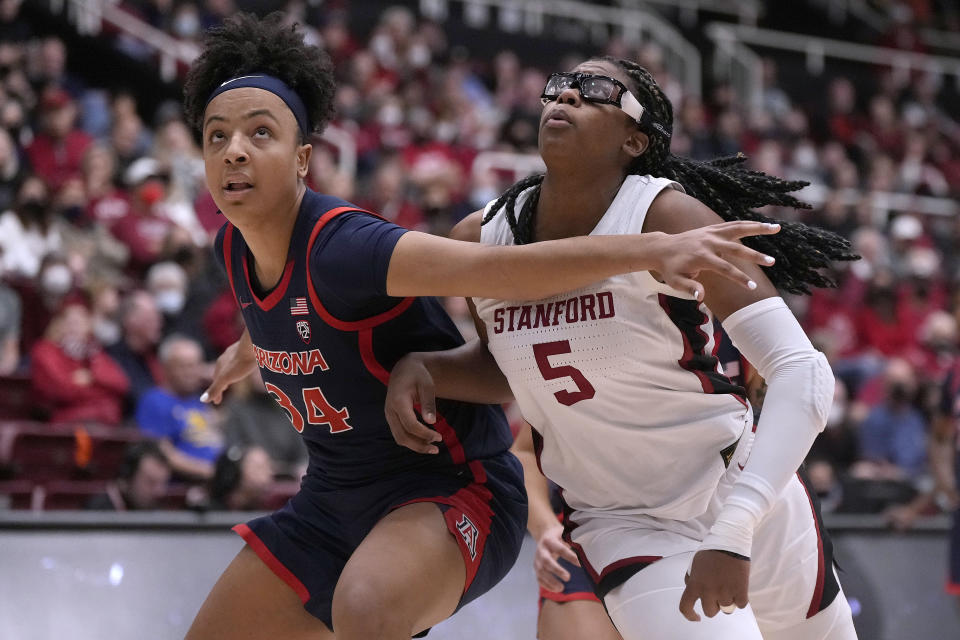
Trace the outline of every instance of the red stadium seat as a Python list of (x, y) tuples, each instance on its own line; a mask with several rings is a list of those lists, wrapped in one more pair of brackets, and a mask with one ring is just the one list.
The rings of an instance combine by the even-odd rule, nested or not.
[(179, 510), (186, 509), (188, 505), (187, 503), (188, 493), (191, 489), (190, 485), (174, 483), (168, 486), (166, 494), (160, 501), (158, 508), (168, 510)]
[(40, 419), (44, 417), (43, 411), (38, 405), (33, 394), (31, 380), (28, 375), (2, 375), (0, 379), (0, 419), (4, 420), (25, 419)]
[(39, 488), (43, 496), (42, 503), (42, 510), (78, 510), (83, 509), (87, 501), (94, 496), (104, 492), (108, 483), (101, 481), (59, 481), (53, 480)]
[(39, 510), (41, 507), (42, 497), (42, 493), (32, 482), (25, 480), (0, 481), (0, 510), (7, 509), (15, 509), (19, 510), (32, 509)]
[(39, 481), (76, 478), (105, 479), (115, 477), (125, 449), (130, 443), (142, 439), (142, 435), (135, 429), (108, 427), (99, 425), (51, 424), (28, 422), (0, 423), (0, 475)]
[(131, 444), (144, 439), (143, 433), (134, 428), (123, 428), (98, 426), (86, 427), (86, 431), (90, 438), (91, 448), (89, 458), (80, 472), (83, 477), (93, 479), (115, 479), (127, 449)]
[(0, 429), (0, 465), (8, 476), (37, 481), (58, 477), (67, 478), (76, 466), (74, 459), (75, 443), (74, 428), (70, 425), (59, 425), (25, 422), (4, 423)]

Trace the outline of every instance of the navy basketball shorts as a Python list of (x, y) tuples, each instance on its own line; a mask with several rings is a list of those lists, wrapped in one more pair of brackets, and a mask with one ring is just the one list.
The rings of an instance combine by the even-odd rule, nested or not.
[(539, 606), (542, 607), (544, 602), (548, 600), (560, 603), (578, 600), (585, 600), (599, 603), (601, 601), (595, 596), (593, 585), (584, 569), (562, 558), (558, 558), (558, 563), (570, 574), (570, 578), (564, 585), (563, 592), (553, 592), (545, 589), (541, 586), (539, 590)]
[(333, 594), (340, 575), (350, 556), (376, 524), (393, 509), (416, 502), (434, 502), (442, 511), (449, 530), (460, 548), (467, 570), (465, 588), (457, 610), (489, 590), (505, 576), (518, 557), (526, 526), (527, 506), (521, 466), (515, 457), (508, 453), (455, 467), (451, 471), (427, 470), (392, 475), (379, 482), (359, 487), (318, 491), (306, 486), (278, 511), (233, 528), (273, 572), (295, 591), (307, 611), (333, 629), (331, 611)]
[(950, 594), (960, 596), (960, 507), (953, 513), (953, 523), (949, 547), (950, 560), (949, 573), (947, 578), (946, 591)]

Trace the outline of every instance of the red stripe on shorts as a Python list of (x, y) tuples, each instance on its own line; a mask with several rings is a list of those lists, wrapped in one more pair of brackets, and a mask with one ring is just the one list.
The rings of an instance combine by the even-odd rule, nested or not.
[(398, 508), (415, 503), (426, 502), (450, 506), (443, 514), (448, 529), (457, 543), (465, 562), (466, 578), (463, 590), (465, 594), (476, 576), (484, 551), (494, 513), (490, 505), (492, 494), (484, 484), (473, 483), (449, 496), (422, 497), (413, 499), (396, 506)]
[(294, 590), (303, 603), (307, 602), (311, 597), (306, 587), (286, 566), (282, 564), (266, 546), (262, 540), (245, 524), (239, 524), (231, 529), (241, 536), (251, 549), (256, 553), (269, 569)]

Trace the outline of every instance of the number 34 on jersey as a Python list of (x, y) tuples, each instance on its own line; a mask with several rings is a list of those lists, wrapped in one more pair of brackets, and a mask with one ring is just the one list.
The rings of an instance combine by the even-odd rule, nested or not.
[[(348, 408), (336, 409), (330, 404), (319, 387), (304, 388), (301, 393), (306, 416), (300, 412), (286, 393), (274, 384), (265, 381), (264, 385), (267, 391), (286, 412), (295, 430), (302, 433), (306, 424), (321, 426), (328, 425), (331, 434), (343, 433), (354, 428), (347, 422), (350, 416)], [(323, 371), (329, 370), (329, 366), (318, 349), (293, 353), (268, 351), (254, 345), (255, 356), (260, 367), (278, 373), (289, 375), (309, 375), (316, 369)]]

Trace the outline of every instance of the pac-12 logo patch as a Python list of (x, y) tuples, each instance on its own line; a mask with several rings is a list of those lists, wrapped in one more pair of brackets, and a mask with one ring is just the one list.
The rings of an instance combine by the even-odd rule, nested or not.
[(298, 333), (305, 344), (309, 344), (311, 337), (311, 330), (310, 326), (309, 321), (305, 320), (297, 321), (296, 326)]
[(460, 534), (464, 539), (471, 556), (471, 560), (475, 560), (477, 551), (476, 548), (479, 535), (479, 530), (464, 513), (460, 520), (456, 522), (456, 526)]

